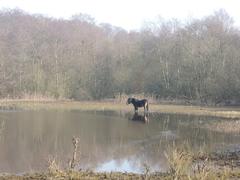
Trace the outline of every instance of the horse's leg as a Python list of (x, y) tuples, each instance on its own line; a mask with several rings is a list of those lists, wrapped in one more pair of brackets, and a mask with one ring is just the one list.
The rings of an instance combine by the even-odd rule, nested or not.
[(149, 107), (148, 102), (147, 100), (146, 105), (147, 113), (149, 111)]
[(135, 110), (136, 113), (138, 111), (138, 107), (136, 106), (134, 106)]
[(144, 112), (147, 110), (148, 113), (148, 103), (147, 101), (144, 105)]

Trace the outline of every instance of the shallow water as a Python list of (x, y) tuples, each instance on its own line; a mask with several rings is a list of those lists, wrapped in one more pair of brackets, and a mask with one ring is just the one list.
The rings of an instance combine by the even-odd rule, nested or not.
[(152, 113), (145, 117), (142, 112), (137, 115), (133, 113), (102, 111), (98, 112), (94, 111), (85, 112), (79, 111), (10, 111), (6, 112), (2, 111), (0, 114), (0, 172), (19, 173), (37, 171), (43, 171), (47, 169), (49, 160), (55, 159), (59, 166), (64, 167), (68, 166), (73, 150), (72, 141), (72, 137), (75, 136), (80, 138), (77, 156), (77, 168), (82, 169), (89, 169), (97, 171), (110, 171), (135, 172), (140, 173), (144, 171), (144, 166), (150, 167), (151, 171), (167, 171), (167, 162), (164, 154), (168, 149), (168, 147), (174, 144), (177, 146), (185, 142), (189, 143), (193, 150), (197, 150), (204, 146), (207, 150), (212, 150), (225, 145), (236, 144), (240, 144), (240, 134), (215, 132), (213, 128), (212, 130), (202, 128), (204, 123), (211, 123), (215, 121), (224, 121), (224, 119), (218, 119), (215, 117), (202, 117), (183, 115), (173, 115), (157, 113)]

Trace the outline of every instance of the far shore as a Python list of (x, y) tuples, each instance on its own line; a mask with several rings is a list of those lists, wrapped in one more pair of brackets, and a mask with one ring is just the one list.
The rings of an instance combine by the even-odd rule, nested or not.
[[(28, 110), (87, 110), (95, 110), (99, 111), (103, 110), (132, 112), (134, 111), (132, 105), (126, 105), (126, 103), (112, 100), (113, 101), (83, 101), (61, 100), (36, 100), (14, 99), (0, 99), (0, 110), (9, 110), (13, 109)], [(227, 107), (229, 106), (221, 107), (214, 107), (190, 105), (182, 105), (154, 103), (150, 103), (149, 108), (149, 112), (154, 112), (174, 114), (182, 114), (193, 115), (210, 116), (227, 118), (236, 119), (240, 119), (240, 107)], [(143, 112), (142, 107), (138, 112)]]

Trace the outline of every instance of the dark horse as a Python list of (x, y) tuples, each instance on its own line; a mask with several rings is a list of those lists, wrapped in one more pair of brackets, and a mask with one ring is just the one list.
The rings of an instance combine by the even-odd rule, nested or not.
[(134, 107), (136, 113), (136, 110), (137, 112), (139, 107), (144, 107), (144, 111), (147, 110), (147, 112), (149, 108), (148, 107), (148, 100), (146, 99), (139, 100), (134, 98), (128, 98), (127, 103), (127, 104), (131, 104), (132, 103)]

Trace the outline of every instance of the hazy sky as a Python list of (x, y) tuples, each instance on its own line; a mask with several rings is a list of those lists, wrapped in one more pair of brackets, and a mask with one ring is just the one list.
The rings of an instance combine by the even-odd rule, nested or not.
[(170, 0), (0, 0), (0, 8), (20, 8), (27, 12), (42, 14), (52, 17), (62, 18), (68, 18), (77, 13), (87, 13), (94, 17), (98, 23), (105, 22), (113, 25), (122, 27), (128, 30), (140, 28), (144, 21), (153, 20), (159, 15), (165, 19), (176, 18), (182, 20), (189, 18), (199, 18), (213, 13), (213, 12), (222, 8), (226, 10), (234, 19), (237, 25), (240, 26), (240, 0)]

